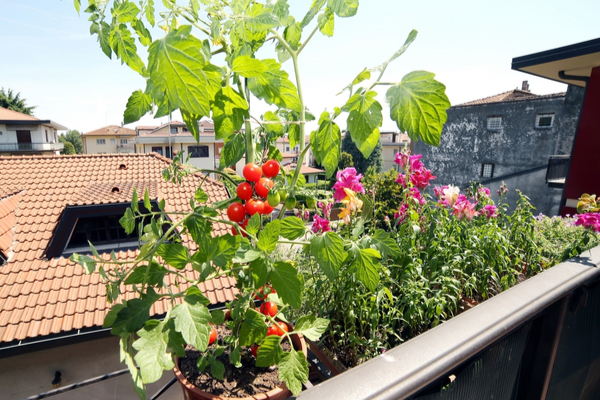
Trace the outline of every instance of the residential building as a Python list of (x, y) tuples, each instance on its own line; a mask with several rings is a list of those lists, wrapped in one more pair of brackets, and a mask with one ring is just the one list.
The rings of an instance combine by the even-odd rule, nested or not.
[(111, 125), (93, 131), (84, 133), (82, 134), (83, 150), (84, 154), (101, 154), (124, 153), (131, 153), (135, 152), (134, 144), (136, 135), (136, 131), (121, 126)]
[(157, 127), (141, 126), (136, 128), (136, 132), (135, 149), (136, 153), (145, 153), (154, 152), (169, 158), (173, 158), (173, 155), (182, 152), (182, 161), (184, 161), (190, 156), (188, 164), (201, 169), (215, 169), (219, 167), (220, 153), (223, 146), (223, 141), (215, 139), (214, 125), (211, 121), (205, 120), (199, 121), (200, 139), (198, 143), (187, 128), (186, 124), (179, 121), (175, 121), (161, 125)]
[(21, 155), (26, 155), (59, 154), (64, 146), (58, 139), (58, 130), (67, 130), (68, 128), (51, 120), (41, 120), (35, 117), (1, 107), (0, 108), (0, 156)]
[(384, 162), (383, 171), (388, 171), (392, 169), (398, 170), (399, 166), (395, 162), (396, 154), (406, 149), (411, 149), (411, 142), (407, 134), (396, 132), (380, 132), (380, 138), (382, 145), (382, 155)]
[(567, 92), (544, 95), (537, 95), (530, 92), (526, 80), (521, 89), (515, 89), (500, 94), (454, 106), (447, 110), (448, 118), (443, 128), (439, 147), (430, 146), (420, 142), (413, 144), (414, 154), (422, 154), (422, 160), (437, 178), (433, 183), (437, 185), (453, 184), (465, 189), (472, 182), (481, 182), (495, 192), (504, 181), (510, 190), (506, 200), (513, 206), (519, 197), (514, 189), (518, 189), (530, 198), (531, 202), (538, 212), (553, 216), (558, 213), (562, 190), (561, 185), (547, 185), (545, 177), (550, 157), (570, 154), (583, 97), (583, 89), (569, 85)]
[[(118, 338), (110, 335), (110, 330), (102, 327), (104, 318), (110, 307), (106, 300), (106, 289), (98, 272), (86, 276), (82, 267), (68, 260), (72, 252), (90, 252), (87, 240), (91, 240), (102, 255), (107, 258), (113, 248), (119, 260), (134, 260), (137, 254), (137, 237), (128, 236), (119, 226), (118, 220), (130, 204), (134, 186), (141, 197), (147, 189), (152, 203), (157, 207), (159, 199), (165, 199), (166, 209), (175, 212), (190, 212), (189, 200), (203, 180), (203, 174), (194, 174), (183, 178), (182, 184), (167, 183), (160, 174), (173, 162), (156, 154), (98, 154), (94, 155), (0, 157), (0, 372), (1, 399), (20, 399), (51, 390), (55, 372), (60, 371), (63, 386), (127, 368), (119, 360)], [(138, 399), (127, 374), (60, 395), (60, 399)], [(199, 286), (213, 307), (234, 299), (236, 291), (233, 278), (223, 277)], [(202, 185), (211, 202), (228, 198), (224, 185), (209, 178)], [(173, 377), (166, 372), (162, 379), (148, 388), (149, 397)], [(151, 310), (151, 315), (158, 317), (165, 314), (168, 303), (157, 303)], [(181, 399), (180, 389), (174, 385), (161, 399)], [(226, 225), (214, 224), (215, 234), (228, 232)], [(181, 272), (190, 278), (198, 273), (189, 268)], [(136, 296), (129, 290), (121, 296), (126, 301)], [(181, 242), (193, 248), (194, 244), (184, 235)], [(185, 289), (187, 281), (169, 282)]]

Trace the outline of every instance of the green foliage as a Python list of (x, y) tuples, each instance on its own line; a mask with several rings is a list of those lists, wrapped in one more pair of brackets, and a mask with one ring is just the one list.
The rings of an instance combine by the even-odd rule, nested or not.
[(76, 154), (76, 152), (75, 148), (71, 142), (66, 142), (65, 141), (63, 151), (62, 149), (61, 154), (69, 155)]
[(365, 158), (362, 152), (357, 147), (352, 139), (351, 134), (347, 133), (346, 134), (342, 141), (342, 151), (348, 153), (352, 158), (353, 165), (356, 169), (358, 173), (364, 174), (369, 167), (373, 166), (377, 172), (381, 172), (383, 168), (383, 159), (381, 142), (378, 138), (369, 158)]
[[(67, 130), (66, 134), (62, 134), (58, 137), (59, 141), (65, 145), (65, 148), (61, 154), (83, 154), (83, 147), (81, 135), (80, 131), (74, 130)], [(71, 151), (71, 147), (66, 144), (69, 143), (73, 146), (73, 152), (71, 153), (67, 152), (67, 146), (69, 149), (68, 151)]]
[(392, 217), (398, 210), (403, 191), (402, 187), (395, 182), (399, 174), (393, 170), (381, 173), (375, 173), (373, 169), (368, 169), (363, 180), (363, 185), (366, 190), (372, 190), (374, 193), (374, 217), (376, 222), (376, 226), (383, 229), (389, 229), (389, 227), (385, 222), (385, 217)]
[[(284, 212), (272, 223), (256, 214), (243, 225), (224, 219), (224, 209), (234, 201), (239, 178), (224, 171), (242, 159), (261, 165), (268, 158), (282, 160), (275, 142), (286, 134), (291, 146), (300, 146), (298, 165), (302, 165), (308, 150), (305, 144), (305, 123), (315, 119), (304, 102), (299, 75), (300, 56), (314, 34), (334, 35), (336, 18), (354, 17), (358, 10), (359, 0), (314, 0), (302, 18), (291, 17), (287, 0), (263, 3), (240, 0), (163, 1), (164, 9), (157, 13), (153, 2), (116, 1), (90, 2), (84, 12), (89, 15), (90, 33), (97, 36), (102, 53), (120, 60), (143, 78), (146, 86), (130, 95), (124, 113), (124, 122), (134, 122), (152, 111), (157, 119), (178, 110), (192, 135), (200, 141), (199, 119), (213, 118), (217, 138), (224, 140), (219, 170), (200, 170), (182, 165), (180, 154), (162, 176), (173, 184), (181, 184), (185, 176), (196, 172), (219, 174), (233, 198), (213, 203), (204, 188), (198, 188), (187, 213), (169, 213), (165, 200), (159, 200), (159, 210), (153, 210), (147, 190), (141, 208), (135, 192), (132, 203), (120, 221), (127, 233), (140, 232), (140, 248), (135, 260), (121, 261), (114, 256), (108, 261), (91, 246), (93, 256), (74, 255), (71, 259), (93, 274), (97, 268), (106, 284), (108, 301), (118, 300), (124, 286), (137, 297), (115, 305), (104, 320), (121, 339), (122, 357), (130, 369), (138, 396), (145, 396), (144, 384), (157, 380), (162, 370), (172, 368), (172, 355), (179, 354), (186, 343), (204, 352), (197, 367), (202, 370), (210, 366), (211, 375), (221, 380), (225, 368), (216, 357), (225, 350), (219, 346), (206, 353), (211, 323), (223, 320), (222, 313), (209, 312), (209, 301), (198, 288), (204, 281), (225, 276), (234, 278), (240, 294), (228, 305), (232, 319), (228, 324), (235, 329), (225, 341), (230, 351), (230, 361), (238, 368), (245, 362), (240, 347), (261, 343), (258, 365), (278, 364), (280, 378), (296, 396), (308, 378), (308, 364), (301, 351), (283, 352), (279, 338), (266, 338), (268, 326), (263, 315), (255, 311), (254, 291), (271, 281), (282, 317), (305, 302), (305, 275), (290, 258), (273, 259), (279, 241), (305, 246), (306, 254), (319, 262), (312, 280), (322, 275), (335, 288), (333, 297), (320, 305), (347, 304), (361, 312), (342, 322), (343, 314), (332, 312), (336, 320), (333, 337), (348, 328), (346, 339), (356, 346), (367, 338), (367, 348), (372, 350), (387, 333), (374, 326), (382, 306), (395, 300), (381, 288), (391, 280), (387, 266), (399, 252), (390, 236), (377, 230), (370, 238), (371, 201), (365, 196), (352, 198), (354, 225), (308, 237), (303, 221), (295, 217), (284, 218)], [(339, 167), (353, 164), (363, 173), (371, 164), (379, 172), (383, 164), (379, 134), (384, 110), (375, 90), (389, 63), (401, 55), (417, 36), (413, 30), (400, 50), (378, 67), (362, 70), (346, 89), (351, 93), (347, 102), (320, 114), (318, 130), (310, 134), (311, 150), (330, 178)], [(433, 143), (445, 119), (446, 101), (443, 85), (433, 80), (433, 74), (419, 72), (408, 75), (387, 92), (394, 120), (414, 137)], [(314, 197), (323, 200), (332, 196), (307, 186), (303, 175), (293, 169), (274, 178), (276, 189), (287, 195), (290, 208), (307, 203), (315, 211)], [(328, 325), (325, 315), (310, 315), (298, 319), (298, 332), (317, 341)], [(171, 305), (163, 322), (149, 321), (151, 305), (162, 298)], [(250, 95), (275, 108), (259, 117), (251, 113)], [(344, 118), (349, 129), (346, 139), (353, 147), (342, 144), (338, 118)], [(161, 28), (166, 34), (160, 38), (152, 38), (146, 23)], [(214, 236), (213, 227), (239, 233)], [(289, 72), (281, 64), (291, 58)], [(80, 12), (80, 0), (75, 0), (75, 9)], [(341, 149), (351, 154), (340, 159)], [(362, 207), (360, 218), (354, 214)], [(369, 312), (359, 310), (369, 305)]]
[(29, 115), (33, 115), (33, 111), (37, 106), (27, 106), (25, 99), (21, 98), (19, 93), (14, 94), (13, 90), (9, 88), (8, 89), (0, 88), (0, 107), (1, 107), (18, 112)]
[(349, 167), (353, 167), (354, 163), (352, 155), (348, 152), (342, 151), (338, 162), (338, 167), (337, 165), (338, 170), (342, 170)]

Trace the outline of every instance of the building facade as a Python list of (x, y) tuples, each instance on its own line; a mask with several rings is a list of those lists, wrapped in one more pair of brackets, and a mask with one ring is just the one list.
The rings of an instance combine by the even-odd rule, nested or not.
[(132, 153), (136, 151), (134, 145), (135, 141), (136, 131), (116, 125), (111, 125), (93, 131), (84, 133), (82, 134), (83, 150), (84, 154), (102, 154), (125, 153)]
[(41, 120), (32, 116), (0, 107), (0, 156), (21, 155), (46, 155), (59, 154), (64, 147), (62, 143), (58, 139), (58, 130), (67, 130), (67, 127), (50, 120)]
[(423, 154), (422, 160), (437, 178), (434, 185), (453, 184), (462, 188), (468, 187), (471, 182), (481, 182), (495, 192), (504, 181), (510, 190), (506, 200), (513, 206), (519, 197), (513, 189), (519, 189), (528, 197), (538, 212), (548, 215), (558, 214), (562, 189), (561, 185), (547, 185), (545, 177), (550, 157), (570, 154), (583, 96), (583, 89), (569, 85), (567, 92), (547, 95), (535, 95), (528, 90), (528, 85), (525, 81), (521, 90), (516, 89), (494, 96), (451, 107), (447, 112), (449, 116), (443, 129), (439, 148), (419, 142), (413, 144), (415, 154)]

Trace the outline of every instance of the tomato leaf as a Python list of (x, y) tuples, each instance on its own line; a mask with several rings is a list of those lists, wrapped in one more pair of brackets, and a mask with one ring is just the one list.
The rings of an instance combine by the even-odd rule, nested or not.
[(311, 135), (311, 141), (315, 158), (319, 164), (325, 167), (327, 179), (329, 179), (337, 169), (338, 165), (338, 160), (340, 155), (341, 141), (341, 135), (339, 126), (333, 122), (328, 112), (323, 112), (320, 118), (318, 130)]
[(283, 219), (281, 222), (280, 235), (289, 240), (294, 240), (299, 238), (303, 236), (306, 232), (306, 228), (304, 224), (300, 218), (294, 216), (290, 216)]
[(293, 265), (287, 262), (275, 262), (274, 267), (269, 274), (269, 278), (277, 292), (283, 303), (288, 304), (295, 308), (300, 308), (302, 303), (302, 296), (304, 285), (303, 277)]
[(164, 370), (170, 370), (175, 366), (172, 358), (168, 351), (169, 338), (166, 329), (166, 323), (156, 320), (150, 320), (145, 323), (144, 327), (137, 332), (139, 339), (133, 343), (133, 347), (138, 351), (135, 356), (135, 360), (140, 369), (141, 376), (144, 383), (151, 383), (159, 380), (162, 376)]
[(171, 312), (170, 316), (174, 319), (175, 329), (181, 333), (186, 342), (192, 345), (197, 349), (201, 351), (205, 351), (208, 345), (210, 330), (209, 322), (211, 318), (208, 308), (204, 305), (204, 296), (198, 295), (199, 289), (192, 287), (197, 290), (189, 290), (184, 299), (183, 303), (175, 305)]
[(301, 333), (309, 339), (313, 341), (318, 341), (320, 337), (326, 330), (329, 324), (329, 320), (312, 315), (310, 316), (303, 316), (298, 319), (294, 328), (294, 333)]
[(315, 258), (325, 274), (331, 281), (335, 280), (337, 276), (340, 267), (348, 254), (344, 250), (344, 244), (341, 238), (336, 233), (329, 231), (320, 236), (315, 236), (311, 239), (310, 250), (311, 253)]
[(267, 330), (267, 326), (263, 315), (253, 309), (248, 309), (245, 314), (245, 317), (241, 326), (239, 336), (241, 346), (250, 346), (253, 344), (258, 343), (266, 336)]
[(275, 250), (280, 234), (280, 222), (278, 219), (267, 224), (260, 233), (258, 242), (257, 247), (261, 250), (265, 251), (269, 253)]
[(268, 367), (279, 363), (283, 356), (284, 352), (280, 344), (282, 339), (279, 335), (270, 335), (265, 338), (261, 343), (257, 351), (256, 364), (257, 367)]
[(308, 381), (309, 372), (307, 359), (302, 351), (291, 351), (284, 354), (282, 358), (278, 363), (279, 377), (280, 380), (285, 382), (287, 387), (294, 395), (298, 395), (302, 388), (302, 382)]

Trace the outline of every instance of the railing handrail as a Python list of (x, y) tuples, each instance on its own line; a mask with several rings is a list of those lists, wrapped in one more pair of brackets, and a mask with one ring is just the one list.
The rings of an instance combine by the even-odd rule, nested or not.
[(64, 148), (64, 144), (59, 142), (60, 143), (0, 143), (0, 150), (5, 151), (48, 151), (61, 150)]
[(600, 245), (579, 257), (560, 264), (488, 300), (474, 308), (375, 358), (338, 376), (324, 382), (298, 395), (299, 400), (311, 400), (329, 398), (374, 399), (401, 399), (411, 396), (447, 374), (451, 370), (505, 337), (534, 318), (550, 306), (576, 289), (600, 277)]

